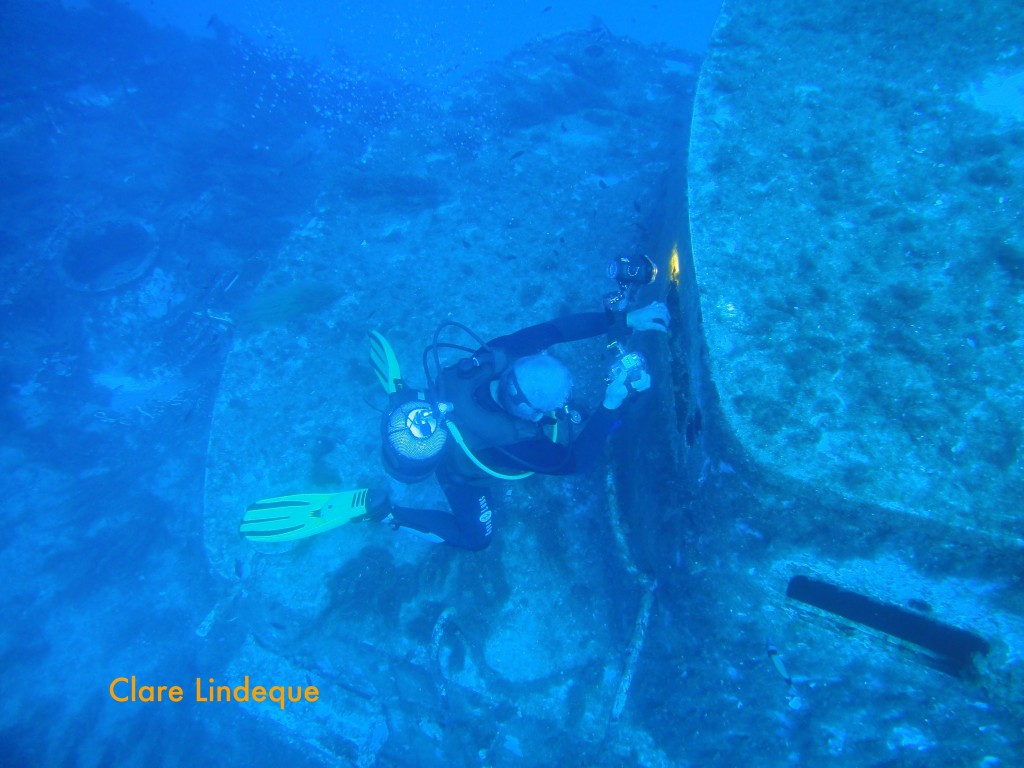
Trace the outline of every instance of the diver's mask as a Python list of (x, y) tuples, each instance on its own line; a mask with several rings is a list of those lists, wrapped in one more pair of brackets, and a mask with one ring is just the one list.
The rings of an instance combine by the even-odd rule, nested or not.
[(533, 405), (522, 391), (513, 367), (506, 371), (501, 378), (498, 389), (501, 407), (514, 417), (537, 423), (544, 418), (546, 412)]
[(570, 397), (572, 389), (572, 376), (565, 364), (548, 354), (535, 354), (519, 358), (503, 374), (498, 383), (498, 403), (509, 413), (518, 418), (533, 422), (540, 422), (547, 413), (563, 408)]

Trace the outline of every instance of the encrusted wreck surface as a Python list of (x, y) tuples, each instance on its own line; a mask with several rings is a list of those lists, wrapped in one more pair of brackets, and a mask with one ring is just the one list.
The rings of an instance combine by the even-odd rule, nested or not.
[(727, 3), (698, 88), (690, 151), (691, 234), (713, 377), (730, 430), (763, 470), (803, 483), (810, 494), (829, 494), (1007, 538), (1012, 537), (1024, 488), (1021, 442), (1024, 299), (1024, 238), (1019, 227), (1024, 170), (1023, 16), (1009, 3), (970, 5), (920, 0), (893, 8), (854, 2)]
[[(215, 571), (238, 589), (239, 598), (210, 617), (213, 634), (227, 624), (217, 618), (243, 609), (250, 631), (239, 667), (268, 678), (286, 663), (329, 691), (305, 722), (261, 710), (262, 716), (301, 736), (313, 759), (344, 757), (354, 764), (451, 764), (476, 754), (486, 764), (552, 764), (609, 747), (604, 735), (627, 701), (620, 681), (633, 675), (623, 656), (630, 644), (641, 594), (610, 543), (616, 537), (607, 507), (605, 471), (577, 478), (539, 477), (501, 489), (505, 501), (495, 513), (495, 540), (484, 554), (459, 551), (375, 524), (352, 525), (291, 545), (257, 545), (238, 536), (239, 519), (248, 502), (269, 496), (381, 486), (379, 409), (387, 403), (369, 364), (368, 330), (380, 330), (392, 342), (409, 386), (424, 386), (421, 352), (440, 322), (461, 321), (487, 340), (571, 312), (601, 310), (608, 260), (652, 248), (663, 211), (662, 185), (685, 155), (688, 117), (698, 66), (693, 57), (648, 49), (601, 33), (580, 33), (534, 45), (455, 90), (445, 105), (411, 105), (407, 133), (395, 132), (368, 145), (360, 162), (337, 168), (306, 225), (298, 227), (239, 321), (214, 414), (207, 468), (205, 546)], [(583, 407), (599, 405), (608, 361), (604, 338), (554, 348), (577, 372), (575, 396)], [(627, 754), (637, 736), (629, 725), (613, 746)], [(473, 345), (471, 338), (454, 336), (444, 340)]]

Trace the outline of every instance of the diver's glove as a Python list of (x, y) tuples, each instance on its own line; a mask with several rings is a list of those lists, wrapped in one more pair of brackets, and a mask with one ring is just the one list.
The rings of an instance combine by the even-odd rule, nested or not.
[(669, 326), (670, 318), (667, 306), (661, 302), (652, 302), (651, 304), (629, 312), (626, 317), (627, 326), (635, 331), (643, 331), (650, 330), (666, 332)]
[(632, 375), (627, 370), (623, 370), (607, 384), (603, 405), (606, 409), (615, 410), (621, 406), (628, 397), (631, 391), (642, 392), (650, 388), (651, 384), (651, 378), (645, 369)]
[(603, 403), (604, 408), (611, 410), (615, 410), (621, 406), (628, 396), (629, 392), (626, 375), (624, 372), (622, 375), (614, 379), (607, 385)]
[(609, 348), (615, 350), (617, 356), (613, 362), (606, 378), (607, 385), (603, 406), (610, 410), (615, 410), (625, 401), (631, 391), (642, 392), (650, 388), (651, 384), (651, 378), (647, 370), (646, 360), (642, 354), (638, 352), (627, 353), (619, 343), (613, 343)]
[(644, 369), (637, 377), (630, 381), (630, 386), (634, 392), (642, 392), (648, 390), (651, 386), (651, 378), (648, 372)]

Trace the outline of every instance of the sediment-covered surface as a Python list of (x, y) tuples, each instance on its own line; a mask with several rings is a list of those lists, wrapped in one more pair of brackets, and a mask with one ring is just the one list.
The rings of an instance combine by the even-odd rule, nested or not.
[[(841, 500), (744, 458), (709, 402), (697, 289), (686, 259), (684, 150), (695, 62), (685, 54), (641, 48), (596, 29), (545, 41), (480, 72), (449, 73), (425, 91), (349, 66), (326, 72), (269, 42), (258, 47), (211, 22), (208, 40), (194, 41), (148, 27), (112, 3), (74, 12), (27, 1), (4, 5), (9, 85), (0, 120), (10, 197), (0, 216), (11, 257), (0, 262), (2, 472), (8, 577), (0, 610), (0, 755), (11, 765), (537, 766), (1014, 765), (1020, 752), (1021, 552), (932, 519)], [(683, 254), (681, 285), (668, 291), (663, 275), (642, 300), (668, 297), (673, 332), (635, 340), (651, 364), (655, 387), (631, 405), (599, 471), (584, 478), (536, 478), (507, 488), (490, 550), (464, 553), (379, 526), (352, 527), (274, 550), (242, 541), (236, 527), (247, 502), (272, 494), (357, 487), (379, 479), (376, 410), (384, 400), (367, 362), (366, 330), (378, 328), (393, 341), (410, 383), (421, 383), (419, 354), (440, 319), (462, 320), (487, 337), (564, 312), (599, 307), (606, 258), (644, 250), (661, 261), (675, 243)], [(980, 635), (989, 645), (974, 677), (954, 678), (921, 662), (921, 653), (784, 597), (794, 575), (818, 579)], [(132, 674), (143, 684), (242, 685), (318, 686), (317, 702), (117, 702), (108, 693), (111, 680)], [(577, 369), (580, 404), (597, 402), (607, 358), (598, 340), (557, 351)], [(993, 104), (1017, 80), (1010, 76), (977, 85), (978, 103)], [(108, 223), (139, 223), (151, 238), (108, 237)], [(105, 245), (151, 244), (113, 254)]]
[[(387, 402), (369, 366), (368, 331), (378, 329), (393, 343), (409, 386), (423, 386), (422, 350), (441, 321), (462, 321), (486, 340), (570, 312), (600, 310), (608, 282), (604, 265), (618, 254), (644, 252), (654, 244), (665, 178), (685, 157), (688, 112), (697, 72), (695, 59), (644, 49), (596, 29), (535, 45), (459, 85), (443, 102), (409, 105), (405, 128), (369, 141), (358, 160), (334, 167), (308, 219), (281, 250), (249, 305), (235, 316), (237, 336), (224, 373), (213, 419), (207, 466), (205, 546), (215, 570), (237, 594), (209, 616), (209, 635), (234, 632), (230, 621), (244, 605), (248, 635), (236, 667), (272, 675), (287, 664), (330, 690), (316, 708), (292, 708), (293, 715), (252, 707), (286, 738), (302, 740), (312, 759), (346, 759), (358, 764), (557, 764), (577, 753), (597, 756), (605, 743), (628, 755), (633, 733), (604, 742), (629, 697), (618, 693), (641, 594), (614, 542), (605, 470), (570, 479), (537, 477), (503, 488), (494, 541), (484, 554), (459, 551), (372, 523), (351, 525), (293, 545), (256, 545), (238, 536), (238, 523), (247, 503), (272, 495), (387, 486), (380, 462), (380, 412)], [(599, 405), (608, 358), (603, 339), (553, 349), (577, 371), (575, 396), (585, 408)], [(449, 333), (445, 339), (472, 346), (473, 340)], [(432, 491), (413, 488), (424, 506)]]
[(693, 248), (713, 375), (728, 426), (761, 469), (803, 484), (808, 491), (903, 511), (1008, 539), (1016, 536), (1024, 479), (1021, 432), (1024, 307), (1024, 243), (1019, 226), (1024, 177), (1024, 53), (1020, 48), (1024, 19), (1015, 3), (965, 4), (923, 0), (886, 7), (854, 2), (727, 3), (699, 87), (689, 156)]

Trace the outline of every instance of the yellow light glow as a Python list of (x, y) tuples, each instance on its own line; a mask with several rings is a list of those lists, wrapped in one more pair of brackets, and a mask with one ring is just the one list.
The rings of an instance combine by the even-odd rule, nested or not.
[(679, 257), (677, 244), (674, 244), (670, 256), (668, 278), (673, 285), (678, 286), (680, 273), (679, 266)]

